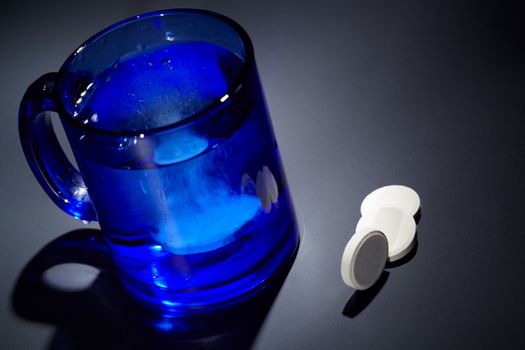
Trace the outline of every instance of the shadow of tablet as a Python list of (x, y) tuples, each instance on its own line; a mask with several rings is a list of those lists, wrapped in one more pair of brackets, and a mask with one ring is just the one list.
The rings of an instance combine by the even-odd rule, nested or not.
[[(349, 299), (344, 308), (342, 314), (353, 319), (358, 315), (372, 302), (382, 289), (390, 275), (391, 272), (384, 270), (377, 282), (371, 287), (365, 290), (356, 290), (350, 299)], [(418, 247), (417, 234), (416, 235), (415, 242), (413, 247), (409, 253), (404, 257), (396, 261), (386, 263), (385, 269), (394, 268), (405, 264), (412, 260), (416, 256)]]
[(349, 299), (344, 308), (342, 314), (350, 318), (354, 318), (358, 315), (368, 306), (381, 290), (385, 284), (389, 276), (389, 272), (384, 270), (377, 282), (371, 287), (365, 290), (356, 290), (350, 299)]
[(422, 217), (422, 208), (420, 207), (414, 216), (414, 218), (416, 225), (418, 225)]
[[(185, 319), (165, 317), (145, 310), (139, 306), (128, 297), (115, 274), (111, 258), (100, 231), (89, 229), (82, 229), (67, 233), (47, 245), (30, 261), (19, 277), (12, 294), (12, 306), (17, 315), (28, 320), (55, 325), (57, 329), (48, 347), (53, 350), (72, 349), (139, 349), (161, 347), (168, 347), (176, 349), (249, 349), (274, 301), (291, 266), (277, 276), (264, 290), (254, 297), (223, 312)], [(61, 291), (46, 284), (43, 279), (44, 273), (53, 266), (72, 262), (88, 265), (100, 271), (93, 283), (84, 290), (73, 292)]]
[(419, 245), (418, 239), (417, 236), (417, 231), (415, 236), (413, 246), (409, 253), (407, 255), (400, 259), (392, 262), (387, 262), (385, 266), (385, 269), (389, 269), (401, 266), (406, 264), (409, 262), (416, 256)]

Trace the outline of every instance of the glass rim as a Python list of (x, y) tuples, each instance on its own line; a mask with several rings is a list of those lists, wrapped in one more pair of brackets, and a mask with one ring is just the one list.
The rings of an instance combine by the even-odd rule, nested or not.
[(239, 75), (228, 88), (222, 97), (218, 98), (202, 109), (181, 120), (158, 127), (145, 129), (129, 130), (106, 130), (82, 123), (80, 119), (73, 118), (63, 105), (62, 97), (58, 95), (58, 111), (61, 118), (73, 126), (92, 133), (110, 136), (133, 136), (140, 135), (144, 136), (175, 129), (197, 122), (208, 115), (212, 112), (230, 104), (240, 93), (245, 87), (247, 78), (255, 62), (253, 45), (246, 31), (236, 22), (230, 18), (221, 14), (211, 11), (200, 9), (184, 8), (182, 9), (169, 9), (147, 12), (124, 19), (106, 27), (90, 37), (75, 49), (67, 58), (59, 69), (57, 82), (60, 82), (64, 77), (64, 71), (78, 54), (94, 42), (102, 37), (106, 34), (127, 24), (146, 18), (168, 15), (188, 13), (193, 14), (199, 14), (217, 18), (231, 27), (241, 40), (245, 54), (244, 61)]

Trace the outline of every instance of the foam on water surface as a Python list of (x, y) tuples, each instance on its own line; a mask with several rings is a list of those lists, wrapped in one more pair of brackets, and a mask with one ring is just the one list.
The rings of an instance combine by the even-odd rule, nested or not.
[(238, 57), (218, 46), (202, 42), (187, 42), (141, 50), (129, 57), (118, 60), (110, 67), (95, 77), (93, 82), (88, 83), (85, 89), (80, 88), (79, 95), (75, 97), (75, 110), (73, 114), (101, 129), (116, 131), (130, 131), (151, 129), (172, 124), (195, 114), (221, 98), (227, 92), (229, 84), (238, 76), (242, 62)]

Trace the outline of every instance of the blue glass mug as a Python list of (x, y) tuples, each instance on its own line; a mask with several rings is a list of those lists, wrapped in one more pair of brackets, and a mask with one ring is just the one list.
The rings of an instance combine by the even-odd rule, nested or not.
[[(120, 279), (132, 297), (147, 307), (172, 315), (189, 315), (226, 307), (260, 291), (276, 273), (283, 270), (293, 259), (299, 237), (276, 142), (256, 68), (252, 45), (246, 32), (232, 20), (216, 13), (199, 10), (168, 10), (140, 15), (112, 25), (92, 37), (71, 54), (57, 73), (49, 73), (36, 80), (28, 89), (21, 103), (19, 118), (20, 139), (28, 162), (37, 179), (54, 202), (67, 213), (80, 220), (98, 221), (110, 248)], [(50, 117), (45, 111), (58, 112), (78, 166), (78, 170), (68, 161), (54, 134)]]

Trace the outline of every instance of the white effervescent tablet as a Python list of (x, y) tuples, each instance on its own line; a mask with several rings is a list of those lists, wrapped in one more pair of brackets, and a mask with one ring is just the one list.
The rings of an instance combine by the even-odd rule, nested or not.
[(364, 290), (374, 285), (381, 275), (384, 269), (388, 256), (388, 240), (382, 232), (366, 227), (361, 227), (351, 238), (347, 244), (344, 251), (341, 263), (341, 273), (343, 281), (349, 286), (358, 290)]
[(57, 290), (64, 292), (80, 292), (90, 288), (100, 273), (99, 269), (90, 265), (75, 263), (64, 263), (53, 266), (44, 272), (43, 277), (44, 282), (49, 286)]
[(413, 216), (417, 213), (420, 207), (420, 197), (414, 190), (406, 186), (396, 185), (389, 185), (376, 189), (365, 197), (361, 205), (361, 214), (364, 216), (385, 207), (393, 207), (398, 208)]
[(402, 210), (396, 207), (385, 207), (374, 212), (368, 213), (361, 218), (357, 225), (356, 230), (363, 228), (371, 228), (383, 232), (388, 241), (389, 251), (388, 253), (389, 261), (396, 261), (408, 254), (414, 245), (416, 230), (416, 224), (413, 216)]

